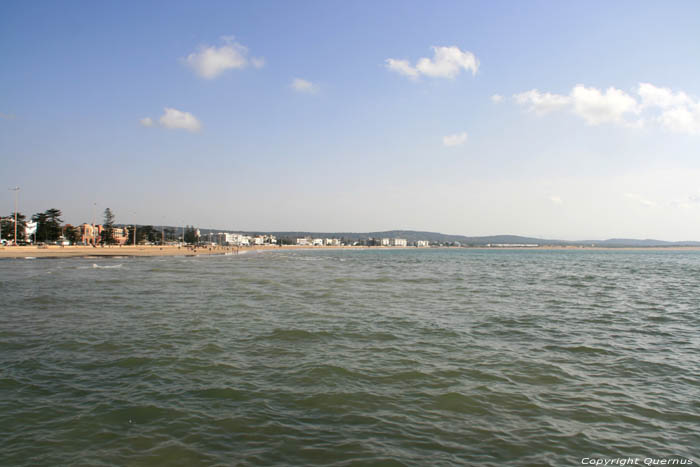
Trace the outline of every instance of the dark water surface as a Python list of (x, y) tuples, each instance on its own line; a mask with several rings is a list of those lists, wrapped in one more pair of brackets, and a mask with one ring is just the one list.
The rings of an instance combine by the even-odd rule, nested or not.
[(252, 253), (236, 257), (0, 260), (0, 464), (6, 465), (580, 465), (583, 457), (650, 457), (683, 456), (700, 461), (700, 253), (663, 251), (506, 251), (449, 250), (328, 251)]

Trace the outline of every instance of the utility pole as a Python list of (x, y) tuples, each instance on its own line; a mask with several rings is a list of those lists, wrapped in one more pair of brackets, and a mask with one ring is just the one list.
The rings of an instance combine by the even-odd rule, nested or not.
[(14, 234), (14, 245), (17, 246), (17, 215), (18, 197), (18, 193), (20, 189), (20, 187), (16, 186), (18, 187), (10, 188), (8, 189), (15, 192), (15, 205)]

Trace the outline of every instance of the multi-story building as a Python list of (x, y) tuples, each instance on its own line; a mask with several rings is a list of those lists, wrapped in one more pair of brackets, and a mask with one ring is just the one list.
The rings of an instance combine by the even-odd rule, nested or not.
[(398, 247), (406, 247), (407, 245), (407, 240), (405, 239), (396, 238), (392, 239), (392, 245)]
[(420, 248), (429, 247), (429, 241), (425, 240), (419, 240), (416, 242), (416, 246)]
[(117, 244), (122, 245), (126, 243), (128, 239), (128, 229), (126, 228), (118, 228), (114, 227), (112, 231), (112, 235), (113, 239)]
[(79, 226), (81, 239), (80, 242), (84, 245), (94, 245), (99, 243), (102, 230), (102, 226), (84, 223)]

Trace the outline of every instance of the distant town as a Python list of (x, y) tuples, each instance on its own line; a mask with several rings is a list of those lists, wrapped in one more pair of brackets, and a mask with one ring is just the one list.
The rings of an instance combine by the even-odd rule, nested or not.
[[(66, 246), (77, 245), (92, 246), (103, 245), (177, 245), (181, 244), (243, 247), (271, 245), (291, 245), (316, 247), (367, 246), (398, 247), (412, 247), (426, 248), (431, 246), (431, 242), (427, 240), (408, 241), (404, 238), (374, 238), (350, 239), (345, 238), (304, 236), (295, 237), (285, 236), (279, 237), (272, 234), (261, 234), (253, 235), (242, 233), (214, 231), (203, 232), (194, 226), (171, 227), (147, 225), (127, 225), (115, 223), (116, 216), (109, 208), (105, 209), (103, 223), (83, 223), (76, 225), (63, 223), (61, 210), (53, 208), (43, 212), (35, 214), (28, 221), (23, 213), (13, 213), (0, 219), (0, 236), (3, 245), (29, 245), (46, 244)], [(451, 242), (451, 246), (462, 246), (457, 242)], [(433, 242), (433, 246), (445, 246), (442, 244)]]
[(565, 247), (599, 247), (603, 248), (646, 247), (700, 247), (700, 241), (684, 241), (672, 242), (649, 239), (643, 240), (623, 239), (567, 241), (508, 235), (473, 237), (407, 230), (372, 232), (321, 233), (317, 232), (261, 232), (229, 231), (196, 227), (191, 225), (177, 226), (131, 224), (117, 223), (115, 213), (109, 208), (105, 209), (100, 222), (93, 221), (76, 224), (64, 223), (61, 209), (52, 208), (35, 214), (29, 218), (21, 212), (13, 212), (0, 218), (0, 242), (2, 246), (23, 245), (99, 246), (176, 245), (203, 245), (225, 247), (280, 246), (323, 247), (342, 247), (353, 246), (376, 247), (414, 247), (419, 248), (442, 247), (518, 248)]

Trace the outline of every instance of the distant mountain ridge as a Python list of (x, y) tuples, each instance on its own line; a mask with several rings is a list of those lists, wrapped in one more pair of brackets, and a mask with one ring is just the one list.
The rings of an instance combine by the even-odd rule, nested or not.
[(554, 239), (547, 239), (514, 235), (470, 236), (446, 234), (435, 232), (404, 230), (396, 230), (373, 232), (321, 232), (299, 231), (278, 231), (274, 232), (207, 229), (200, 229), (203, 234), (223, 232), (235, 232), (248, 235), (271, 234), (278, 237), (297, 238), (303, 237), (324, 238), (343, 238), (349, 241), (354, 241), (372, 238), (403, 238), (410, 242), (421, 240), (442, 243), (453, 243), (457, 242), (464, 246), (485, 246), (489, 244), (536, 244), (542, 246), (592, 246), (616, 248), (621, 247), (661, 247), (700, 246), (700, 241), (683, 241), (673, 242), (651, 239), (631, 239), (617, 238), (602, 240), (591, 240), (569, 241)]

